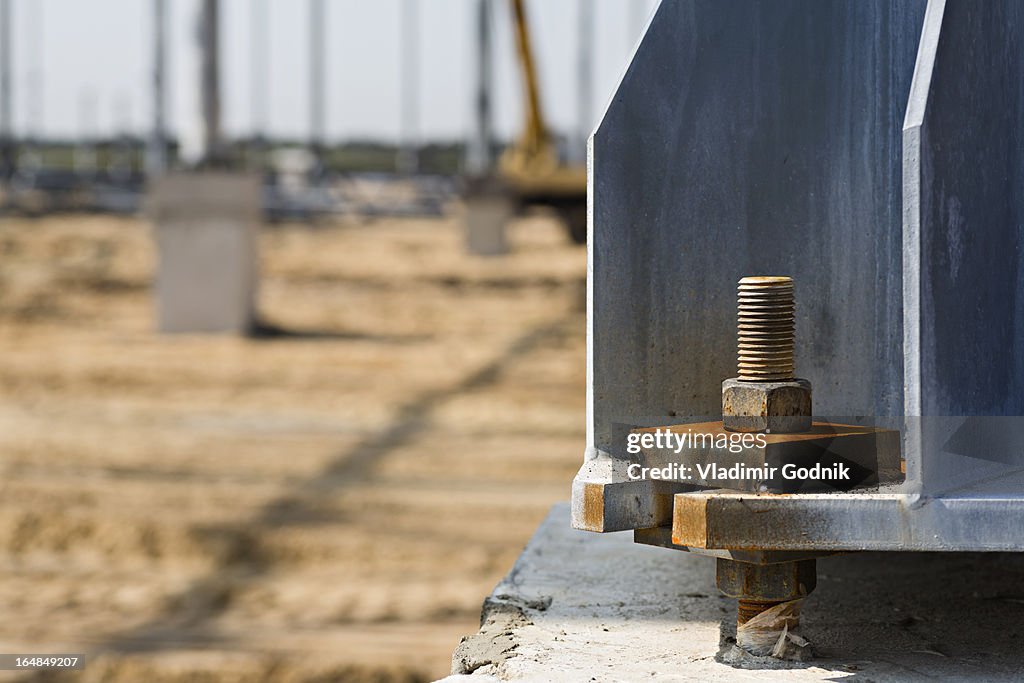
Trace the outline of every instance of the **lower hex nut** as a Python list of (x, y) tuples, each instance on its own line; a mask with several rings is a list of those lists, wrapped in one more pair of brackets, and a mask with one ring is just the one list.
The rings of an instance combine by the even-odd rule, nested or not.
[(812, 389), (809, 381), (801, 379), (761, 382), (746, 381), (734, 378), (725, 380), (722, 385), (722, 405), (723, 425), (728, 431), (746, 432), (795, 433), (809, 430), (811, 426), (812, 402)]
[(717, 561), (716, 582), (719, 589), (725, 596), (769, 603), (783, 602), (804, 597), (811, 593), (816, 585), (816, 561), (811, 559), (762, 565), (719, 558)]

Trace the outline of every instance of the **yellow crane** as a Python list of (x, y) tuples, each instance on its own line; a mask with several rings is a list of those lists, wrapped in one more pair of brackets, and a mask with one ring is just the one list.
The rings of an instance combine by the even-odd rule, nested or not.
[(498, 162), (498, 173), (520, 204), (525, 206), (538, 205), (551, 207), (561, 215), (572, 241), (582, 244), (586, 242), (586, 167), (581, 165), (568, 165), (561, 160), (544, 119), (533, 50), (523, 0), (510, 0), (516, 36), (517, 51), (524, 90), (524, 128), (519, 138), (504, 151)]

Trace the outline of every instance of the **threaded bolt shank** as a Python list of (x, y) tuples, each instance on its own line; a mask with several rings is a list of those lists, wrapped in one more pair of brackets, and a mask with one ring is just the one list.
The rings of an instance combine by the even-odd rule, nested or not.
[(777, 381), (794, 379), (795, 309), (793, 280), (789, 277), (777, 276), (744, 277), (738, 284), (738, 379), (745, 381)]
[(744, 599), (740, 598), (737, 604), (737, 624), (740, 625), (746, 624), (752, 618), (781, 603), (783, 601), (764, 601)]

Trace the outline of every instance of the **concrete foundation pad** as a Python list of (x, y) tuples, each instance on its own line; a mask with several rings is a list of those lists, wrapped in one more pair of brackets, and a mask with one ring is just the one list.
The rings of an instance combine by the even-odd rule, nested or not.
[(745, 656), (733, 647), (735, 601), (719, 595), (714, 585), (715, 562), (710, 558), (632, 543), (632, 534), (599, 535), (570, 529), (568, 504), (555, 505), (512, 569), (485, 602), (481, 631), (464, 639), (453, 656), (453, 674), (444, 681), (533, 680), (815, 681), (1022, 680), (1024, 669), (1018, 644), (1024, 629), (1024, 555), (996, 553), (864, 553), (818, 559), (818, 588), (804, 603), (801, 631), (814, 645), (815, 659), (807, 662), (789, 662)]

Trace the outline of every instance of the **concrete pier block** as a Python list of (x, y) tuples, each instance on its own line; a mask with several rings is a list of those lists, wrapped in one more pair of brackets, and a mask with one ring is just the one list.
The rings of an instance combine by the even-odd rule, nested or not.
[(246, 334), (252, 331), (256, 322), (256, 300), (258, 281), (257, 234), (261, 218), (261, 184), (257, 175), (210, 171), (168, 174), (157, 181), (148, 200), (148, 212), (153, 222), (158, 258), (158, 271), (155, 289), (158, 330), (165, 333), (205, 332)]
[(512, 216), (510, 202), (504, 197), (477, 197), (467, 202), (466, 233), (466, 245), (469, 253), (484, 256), (496, 256), (508, 253), (508, 246), (506, 236), (506, 226)]
[(509, 250), (506, 234), (508, 224), (515, 212), (513, 202), (503, 187), (492, 178), (474, 179), (466, 198), (465, 205), (466, 211), (464, 223), (465, 227), (465, 245), (468, 253), (481, 256), (495, 256), (507, 254)]

